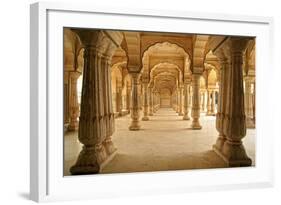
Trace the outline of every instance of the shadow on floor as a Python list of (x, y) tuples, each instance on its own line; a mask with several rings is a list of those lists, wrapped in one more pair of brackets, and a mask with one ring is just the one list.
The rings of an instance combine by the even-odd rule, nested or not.
[(208, 151), (196, 153), (197, 152), (178, 153), (168, 156), (166, 156), (160, 153), (154, 153), (149, 156), (145, 154), (134, 154), (118, 153), (115, 157), (102, 171), (102, 173), (124, 173), (137, 172), (160, 171), (182, 170), (195, 169), (225, 168), (226, 166), (222, 159), (218, 157), (214, 151), (208, 149)]

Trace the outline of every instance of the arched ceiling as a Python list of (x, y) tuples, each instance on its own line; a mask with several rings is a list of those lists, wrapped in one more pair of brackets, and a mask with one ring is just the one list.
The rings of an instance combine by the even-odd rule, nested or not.
[[(159, 69), (160, 64), (163, 70), (168, 70), (171, 66), (173, 70), (176, 67), (178, 70), (178, 75), (180, 72), (180, 77), (179, 75), (178, 79), (182, 79), (184, 71), (184, 66), (190, 66), (190, 60), (189, 56), (185, 51), (184, 49), (180, 47), (176, 44), (173, 44), (169, 42), (164, 42), (160, 43), (157, 43), (151, 46), (145, 51), (142, 59), (143, 65), (142, 74), (143, 78), (148, 78), (149, 81), (152, 77), (153, 73), (152, 75), (153, 70), (157, 67)], [(189, 68), (185, 70), (189, 70)]]
[(194, 41), (193, 58), (193, 73), (202, 73), (204, 69), (204, 66), (205, 56), (207, 52), (207, 45), (209, 37), (208, 35), (195, 35), (194, 37)]
[[(103, 48), (104, 42), (109, 45), (104, 47), (105, 51), (111, 57), (111, 63), (112, 67), (116, 66), (121, 67), (120, 71), (123, 78), (129, 73), (137, 72), (141, 74), (141, 80), (161, 88), (166, 82), (170, 90), (173, 86), (178, 86), (185, 82), (190, 82), (192, 73), (199, 73), (205, 78), (207, 83), (210, 72), (213, 68), (215, 70), (217, 79), (219, 78), (221, 66), (219, 61), (229, 55), (228, 36), (224, 36), (187, 34), (163, 33), (155, 32), (143, 32), (96, 30), (91, 31), (75, 29), (64, 29), (64, 49), (65, 53), (64, 60), (64, 70), (76, 68), (80, 71), (83, 67), (83, 50), (81, 53), (81, 40), (83, 44), (91, 43), (95, 43)], [(248, 43), (246, 51), (246, 63), (244, 73), (247, 75), (254, 73), (255, 61), (255, 40), (253, 39)], [(113, 45), (114, 49), (110, 49)]]
[(168, 63), (159, 63), (152, 68), (150, 74), (150, 84), (153, 84), (156, 89), (160, 90), (163, 88), (165, 88), (171, 90), (175, 89), (175, 87), (177, 87), (179, 81), (181, 81), (180, 79), (182, 75), (182, 72), (176, 65)]

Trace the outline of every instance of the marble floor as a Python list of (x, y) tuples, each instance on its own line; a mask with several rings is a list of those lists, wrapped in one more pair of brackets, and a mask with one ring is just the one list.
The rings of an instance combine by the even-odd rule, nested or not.
[[(124, 116), (116, 119), (116, 133), (111, 137), (117, 149), (117, 155), (103, 168), (101, 173), (121, 173), (130, 172), (170, 170), (199, 169), (210, 168), (218, 168), (225, 167), (225, 163), (212, 150), (212, 146), (216, 141), (218, 134), (215, 128), (215, 116), (208, 116), (204, 113), (201, 113), (200, 121), (202, 126), (202, 130), (194, 130), (190, 129), (191, 121), (184, 121), (175, 111), (170, 108), (161, 108), (151, 117), (149, 121), (140, 121), (141, 125), (141, 130), (137, 131), (129, 131), (128, 127), (130, 123), (130, 115)], [(79, 153), (81, 146), (77, 138), (78, 132), (69, 132), (65, 134), (64, 151), (64, 175), (70, 175), (69, 169), (75, 162)], [(244, 145), (248, 155), (253, 161), (253, 167), (255, 163), (255, 129), (247, 129), (247, 135), (243, 140)]]

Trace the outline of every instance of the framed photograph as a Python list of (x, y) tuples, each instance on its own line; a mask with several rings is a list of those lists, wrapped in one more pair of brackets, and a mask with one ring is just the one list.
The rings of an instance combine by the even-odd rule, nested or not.
[(273, 134), (270, 134), (272, 117), (266, 108), (271, 106), (271, 101), (274, 97), (269, 91), (273, 87), (269, 70), (273, 69), (272, 60), (273, 35), (272, 31), (273, 19), (268, 17), (239, 16), (193, 12), (98, 8), (94, 5), (47, 3), (31, 4), (31, 30), (30, 34), (31, 52), (31, 95), (30, 100), (31, 114), (30, 155), (31, 167), (30, 198), (35, 201), (66, 200), (167, 193), (273, 186)]

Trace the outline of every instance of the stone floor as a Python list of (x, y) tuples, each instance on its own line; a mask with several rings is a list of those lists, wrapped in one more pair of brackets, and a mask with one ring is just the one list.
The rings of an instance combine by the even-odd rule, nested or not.
[[(212, 150), (212, 146), (215, 142), (218, 134), (215, 128), (215, 116), (206, 116), (205, 113), (201, 113), (200, 121), (202, 126), (202, 130), (194, 130), (190, 129), (191, 121), (186, 121), (182, 120), (182, 116), (178, 116), (176, 112), (170, 108), (161, 108), (151, 117), (149, 121), (141, 121), (141, 125), (142, 129), (138, 131), (129, 131), (128, 127), (130, 123), (130, 117), (129, 115), (116, 119), (116, 131), (112, 138), (115, 145), (118, 151), (115, 157), (103, 168), (102, 173), (117, 173), (145, 171), (174, 170), (192, 169), (215, 168), (225, 167), (224, 162)], [(69, 167), (74, 164), (80, 150), (81, 146), (77, 139), (77, 132), (68, 132), (65, 137), (64, 151), (65, 155), (64, 171), (64, 175), (70, 175), (69, 171)], [(255, 163), (255, 129), (247, 129), (247, 135), (243, 141), (248, 155), (253, 161), (253, 166)]]

